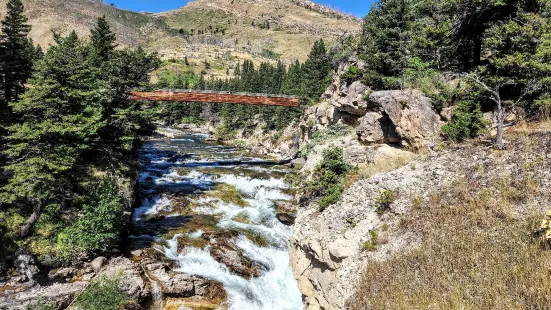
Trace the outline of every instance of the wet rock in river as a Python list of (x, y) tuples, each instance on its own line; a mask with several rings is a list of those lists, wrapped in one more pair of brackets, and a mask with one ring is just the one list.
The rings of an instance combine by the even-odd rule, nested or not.
[(236, 245), (235, 242), (238, 233), (233, 231), (217, 233), (207, 233), (203, 234), (203, 238), (208, 238), (211, 247), (210, 252), (211, 256), (217, 261), (225, 265), (233, 272), (247, 278), (254, 277), (258, 277), (260, 273), (259, 265), (246, 256), (241, 248)]
[(290, 202), (286, 201), (278, 201), (274, 204), (276, 205), (276, 216), (279, 221), (285, 225), (290, 226), (294, 224), (295, 222), (297, 210), (296, 211), (296, 206)]
[(160, 286), (164, 296), (174, 298), (180, 298), (197, 297), (212, 301), (224, 301), (227, 297), (226, 292), (221, 284), (215, 281), (205, 279), (195, 276), (171, 271), (169, 264), (159, 263), (146, 265), (146, 267), (148, 274)]

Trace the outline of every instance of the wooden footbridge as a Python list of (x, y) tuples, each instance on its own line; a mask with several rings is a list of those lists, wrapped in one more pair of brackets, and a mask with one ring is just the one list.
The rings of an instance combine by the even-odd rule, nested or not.
[(130, 93), (130, 100), (151, 101), (184, 102), (213, 103), (244, 104), (249, 105), (281, 106), (286, 107), (296, 107), (300, 106), (299, 100), (295, 97), (290, 96), (246, 93), (239, 93), (212, 91), (180, 90), (158, 90), (150, 92), (140, 92), (136, 91)]

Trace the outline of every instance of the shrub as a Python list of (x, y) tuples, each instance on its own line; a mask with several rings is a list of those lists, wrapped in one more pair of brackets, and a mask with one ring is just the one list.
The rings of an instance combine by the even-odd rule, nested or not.
[(417, 57), (414, 57), (409, 60), (408, 67), (404, 72), (403, 77), (404, 88), (416, 89), (420, 90), (427, 96), (432, 99), (433, 107), (440, 112), (445, 107), (449, 105), (456, 92), (456, 88), (444, 78), (444, 76), (437, 70), (433, 69), (429, 63), (425, 62)]
[(376, 212), (379, 216), (380, 215), (384, 214), (386, 211), (390, 210), (391, 205), (397, 198), (397, 192), (395, 191), (389, 190), (385, 190), (381, 192), (380, 192), (375, 201), (377, 207), (376, 208)]
[(379, 236), (376, 230), (372, 230), (368, 233), (370, 233), (370, 239), (364, 242), (364, 249), (367, 251), (374, 251), (377, 249), (378, 241)]
[(215, 134), (217, 138), (224, 141), (231, 140), (235, 138), (237, 133), (235, 129), (233, 129), (231, 125), (225, 122), (221, 125), (215, 128)]
[(448, 140), (457, 141), (463, 141), (463, 140), (476, 137), (482, 134), (486, 131), (487, 122), (484, 118), (482, 111), (481, 113), (480, 105), (469, 100), (461, 102), (455, 106), (452, 116), (452, 120), (443, 126), (442, 129), (444, 135)]
[(354, 66), (350, 66), (346, 72), (341, 75), (341, 78), (347, 82), (348, 83), (352, 82), (361, 78), (361, 72), (358, 68), (357, 66), (353, 65)]
[(344, 178), (346, 175), (352, 168), (343, 158), (343, 150), (339, 146), (326, 149), (323, 153), (323, 159), (316, 167), (312, 175), (312, 179), (306, 187), (307, 194), (311, 197), (319, 197), (318, 203), (322, 212), (328, 206), (337, 202), (341, 199), (344, 188)]
[(123, 218), (124, 206), (123, 201), (119, 193), (116, 181), (112, 178), (107, 178), (97, 183), (91, 184), (87, 189), (88, 194), (86, 198), (87, 203), (83, 206), (81, 216), (71, 225), (62, 230), (57, 236), (57, 247), (61, 258), (69, 260), (78, 255), (87, 254), (99, 251), (103, 251), (115, 247), (119, 239), (121, 231), (123, 227)]
[(122, 308), (126, 304), (127, 304), (133, 301), (128, 298), (120, 288), (120, 278), (109, 278), (102, 276), (91, 283), (77, 298), (74, 305), (79, 309), (86, 310), (117, 310)]

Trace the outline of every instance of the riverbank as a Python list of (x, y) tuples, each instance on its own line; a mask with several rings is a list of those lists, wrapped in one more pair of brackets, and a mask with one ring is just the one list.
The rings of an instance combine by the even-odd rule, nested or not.
[[(266, 158), (254, 156), (244, 148), (206, 141), (206, 135), (186, 135), (183, 131), (162, 127), (156, 134), (145, 139), (140, 154), (142, 171), (136, 181), (140, 183), (138, 208), (127, 216), (132, 221), (129, 238), (119, 252), (89, 260), (77, 266), (52, 270), (48, 276), (51, 281), (25, 285), (15, 286), (3, 285), (0, 294), (0, 308), (23, 309), (37, 305), (49, 305), (57, 309), (65, 309), (91, 284), (115, 277), (119, 287), (128, 304), (153, 309), (162, 309), (184, 305), (193, 309), (227, 308), (232, 309), (300, 309), (300, 295), (290, 269), (287, 251), (291, 229), (288, 225), (294, 221), (290, 191), (282, 179), (288, 168)], [(33, 269), (34, 258), (29, 255), (27, 269)]]

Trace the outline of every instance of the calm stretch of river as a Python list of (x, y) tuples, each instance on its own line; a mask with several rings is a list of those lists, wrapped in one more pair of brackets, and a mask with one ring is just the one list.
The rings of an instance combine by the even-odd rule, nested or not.
[(135, 210), (133, 217), (137, 227), (142, 227), (141, 236), (148, 235), (155, 239), (154, 247), (177, 264), (175, 271), (198, 276), (219, 282), (224, 286), (228, 296), (229, 309), (242, 310), (252, 309), (287, 310), (302, 309), (301, 296), (289, 265), (288, 242), (293, 229), (279, 222), (276, 217), (275, 202), (293, 199), (283, 179), (287, 167), (276, 166), (264, 160), (253, 157), (241, 149), (205, 141), (205, 136), (187, 135), (177, 139), (147, 142), (141, 152), (142, 169), (139, 182), (146, 197), (141, 207)]

